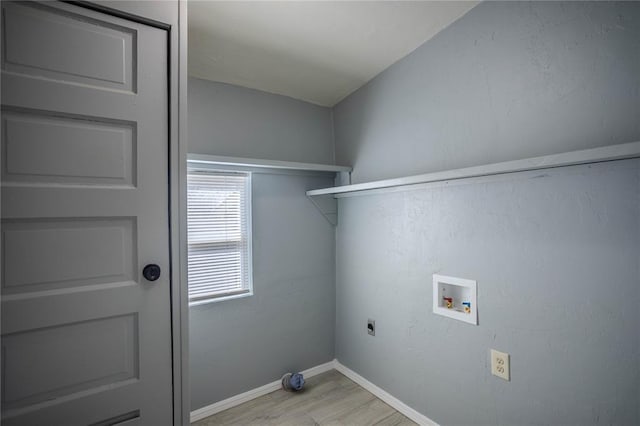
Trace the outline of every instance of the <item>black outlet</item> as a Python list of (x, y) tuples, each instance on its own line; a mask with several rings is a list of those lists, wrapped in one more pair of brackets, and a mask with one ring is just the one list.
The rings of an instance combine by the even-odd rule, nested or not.
[(375, 321), (370, 319), (369, 319), (367, 323), (367, 333), (370, 335), (375, 336)]

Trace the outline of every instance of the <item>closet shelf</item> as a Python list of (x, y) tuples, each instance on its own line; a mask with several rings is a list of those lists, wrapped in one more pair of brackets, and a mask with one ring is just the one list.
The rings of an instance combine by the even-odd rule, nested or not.
[[(187, 161), (189, 167), (210, 169), (223, 168), (229, 168), (243, 170), (249, 170), (256, 173), (263, 172), (270, 170), (284, 170), (298, 172), (326, 172), (335, 174), (334, 184), (346, 185), (350, 184), (350, 174), (353, 168), (346, 166), (284, 161), (221, 156), (217, 156), (202, 154), (188, 154)], [(337, 202), (332, 196), (330, 197), (308, 198), (329, 223), (335, 226), (337, 223)]]
[(328, 196), (335, 198), (340, 195), (371, 190), (462, 179), (552, 168), (634, 158), (640, 158), (640, 142), (628, 143), (543, 156), (451, 170), (391, 179), (312, 190), (306, 192), (307, 196), (311, 198), (315, 197), (324, 198)]
[(288, 170), (309, 171), (341, 173), (348, 173), (352, 171), (352, 167), (333, 165), (273, 160), (257, 159), (234, 157), (218, 156), (199, 154), (190, 154), (186, 157), (189, 163), (198, 163), (202, 164), (240, 167)]

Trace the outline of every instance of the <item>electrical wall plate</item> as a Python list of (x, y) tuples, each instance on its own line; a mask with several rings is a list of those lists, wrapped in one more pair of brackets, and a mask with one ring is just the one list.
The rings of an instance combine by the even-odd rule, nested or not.
[(369, 319), (368, 318), (367, 325), (367, 333), (372, 336), (375, 336), (375, 320)]
[(477, 282), (472, 280), (441, 275), (437, 274), (433, 274), (433, 313), (476, 325), (478, 324), (477, 307)]
[(490, 349), (491, 361), (491, 372), (493, 375), (503, 379), (510, 382), (510, 355), (507, 353), (501, 352), (494, 349)]

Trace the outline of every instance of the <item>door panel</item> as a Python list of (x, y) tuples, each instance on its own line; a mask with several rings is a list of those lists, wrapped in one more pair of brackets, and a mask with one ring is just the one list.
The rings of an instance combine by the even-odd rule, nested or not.
[[(137, 244), (135, 218), (96, 218), (91, 220), (15, 221), (6, 220), (3, 224), (2, 237), (4, 248), (2, 255), (2, 267), (4, 272), (3, 291), (4, 295), (33, 291), (38, 291), (77, 286), (82, 286), (135, 280), (137, 265), (135, 261), (136, 254), (133, 249)], [(38, 268), (25, 269), (22, 264), (26, 258)], [(90, 257), (84, 256), (85, 251), (94, 254)]]
[[(58, 117), (45, 115), (34, 111), (13, 112), (7, 108), (3, 115), (3, 124), (5, 131), (2, 136), (3, 156), (6, 164), (3, 182), (27, 182), (109, 185), (134, 185), (133, 178), (136, 174), (135, 168), (135, 122), (111, 122), (77, 116)], [(76, 161), (80, 157), (84, 161)]]
[[(2, 425), (102, 425), (123, 424), (164, 425), (172, 422), (172, 384), (169, 263), (167, 31), (63, 3), (2, 2), (2, 253)], [(145, 282), (141, 271), (146, 263), (156, 263), (163, 269), (159, 281)]]
[(134, 313), (120, 316), (73, 323), (12, 334), (5, 338), (3, 372), (6, 390), (4, 397), (6, 409), (29, 406), (55, 398), (71, 395), (80, 391), (96, 389), (102, 386), (112, 386), (138, 377), (137, 366), (138, 353), (137, 332), (137, 318)]
[(3, 69), (20, 73), (46, 77), (62, 81), (93, 85), (97, 87), (113, 88), (132, 91), (135, 62), (135, 30), (115, 25), (105, 20), (90, 20), (82, 10), (78, 14), (68, 10), (58, 10), (52, 13), (51, 9), (36, 7), (7, 7), (4, 12), (5, 23), (4, 28), (5, 51), (2, 63)]

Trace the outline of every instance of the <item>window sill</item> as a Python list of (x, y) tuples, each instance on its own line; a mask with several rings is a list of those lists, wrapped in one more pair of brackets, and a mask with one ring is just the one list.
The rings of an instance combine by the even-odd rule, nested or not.
[(249, 291), (222, 296), (190, 302), (189, 304), (189, 308), (218, 302), (236, 299), (248, 297), (253, 295), (253, 291), (249, 289)]

